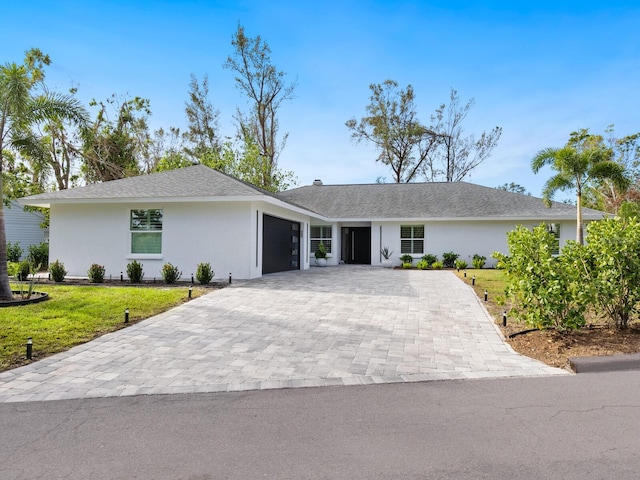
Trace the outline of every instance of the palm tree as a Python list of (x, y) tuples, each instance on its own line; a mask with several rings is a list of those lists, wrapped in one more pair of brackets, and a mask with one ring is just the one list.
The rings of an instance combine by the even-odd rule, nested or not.
[(594, 181), (609, 180), (619, 188), (626, 189), (629, 184), (629, 180), (625, 174), (624, 166), (610, 160), (611, 156), (611, 150), (600, 147), (590, 147), (579, 149), (572, 146), (566, 146), (560, 149), (554, 148), (548, 148), (541, 151), (532, 159), (531, 166), (534, 173), (538, 173), (542, 167), (549, 165), (556, 173), (545, 184), (543, 191), (543, 199), (547, 205), (551, 207), (551, 201), (557, 191), (571, 190), (575, 189), (577, 200), (577, 220), (576, 239), (578, 243), (583, 244), (584, 240), (582, 216), (582, 191)]
[(0, 66), (0, 300), (10, 300), (12, 296), (8, 278), (5, 223), (4, 212), (2, 208), (4, 198), (2, 177), (4, 161), (3, 149), (7, 147), (18, 148), (31, 136), (30, 126), (49, 119), (67, 120), (79, 124), (87, 123), (87, 113), (80, 103), (73, 96), (49, 93), (44, 88), (44, 93), (34, 91), (43, 79), (42, 67), (49, 64), (49, 58), (36, 49), (28, 51), (23, 65), (8, 63)]

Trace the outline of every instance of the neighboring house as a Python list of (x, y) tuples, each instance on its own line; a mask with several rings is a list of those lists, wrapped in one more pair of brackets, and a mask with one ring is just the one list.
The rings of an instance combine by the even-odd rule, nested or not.
[(5, 222), (6, 241), (14, 244), (19, 243), (22, 250), (22, 260), (30, 253), (28, 249), (30, 245), (36, 245), (47, 241), (47, 230), (42, 228), (45, 218), (42, 213), (35, 211), (25, 211), (23, 206), (17, 202), (12, 200), (8, 205), (3, 205)]
[[(324, 185), (318, 180), (312, 185), (276, 194), (271, 193), (204, 166), (196, 166), (28, 197), (20, 200), (23, 204), (50, 207), (50, 260), (60, 259), (72, 276), (84, 276), (92, 263), (104, 264), (107, 276), (119, 277), (133, 258), (144, 264), (145, 278), (160, 277), (161, 266), (168, 261), (178, 267), (188, 279), (200, 262), (210, 262), (218, 277), (255, 278), (267, 273), (308, 268), (315, 263), (314, 252), (321, 241), (328, 247), (330, 264), (347, 263), (381, 265), (380, 247), (390, 247), (396, 264), (401, 253), (411, 253), (416, 259), (430, 252), (442, 258), (442, 253), (452, 251), (469, 261), (475, 253), (486, 256), (490, 265), (492, 251), (507, 252), (506, 233), (519, 224), (532, 227), (542, 222), (552, 225), (561, 245), (575, 236), (575, 206), (556, 203), (550, 209), (544, 206), (541, 199), (463, 182), (353, 185)], [(584, 208), (584, 221), (602, 219), (604, 213)]]

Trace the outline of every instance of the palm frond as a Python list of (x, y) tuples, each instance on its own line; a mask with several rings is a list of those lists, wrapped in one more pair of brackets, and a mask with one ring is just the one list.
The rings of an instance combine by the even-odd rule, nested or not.
[(539, 170), (546, 165), (554, 163), (558, 149), (554, 148), (547, 148), (538, 152), (531, 162), (531, 167), (534, 173), (538, 173)]

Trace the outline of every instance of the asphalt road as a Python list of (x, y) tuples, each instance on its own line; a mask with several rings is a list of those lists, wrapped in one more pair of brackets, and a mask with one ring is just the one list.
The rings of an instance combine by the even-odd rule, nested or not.
[(558, 377), (452, 381), (208, 394), (153, 396), (0, 404), (0, 479), (177, 479), (184, 480), (251, 479), (637, 479), (640, 475), (640, 371)]

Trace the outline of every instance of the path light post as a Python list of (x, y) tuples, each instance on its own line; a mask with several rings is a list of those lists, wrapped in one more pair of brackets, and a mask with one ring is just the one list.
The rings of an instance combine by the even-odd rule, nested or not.
[(129, 308), (126, 308), (125, 310), (125, 314), (124, 323), (127, 324), (129, 323)]
[(484, 295), (484, 301), (487, 302), (488, 298), (488, 292), (485, 288)]
[(472, 285), (475, 285), (475, 281), (476, 279), (475, 275), (473, 275), (472, 280)]
[(507, 312), (505, 311), (503, 311), (502, 326), (505, 327), (507, 326)]
[(229, 273), (229, 284), (232, 284), (232, 275), (233, 274)]
[(193, 285), (190, 285), (189, 289), (188, 290), (188, 299), (191, 299), (192, 297), (192, 293)]
[(465, 268), (464, 273), (464, 278), (468, 277), (467, 276), (467, 272)]
[(28, 337), (26, 345), (26, 358), (29, 360), (33, 359), (32, 358), (32, 352), (33, 344), (32, 337)]

